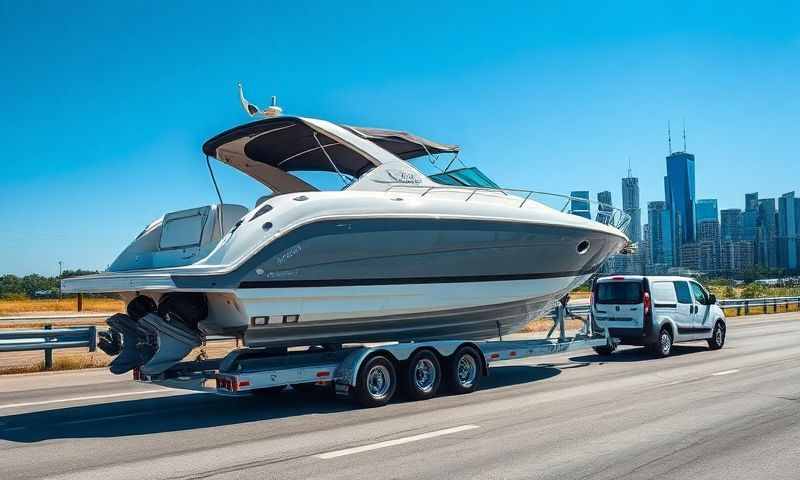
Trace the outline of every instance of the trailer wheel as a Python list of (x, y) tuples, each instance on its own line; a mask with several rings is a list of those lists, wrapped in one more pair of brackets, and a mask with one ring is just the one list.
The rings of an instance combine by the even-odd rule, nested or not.
[(397, 384), (397, 377), (395, 368), (393, 363), (383, 355), (376, 355), (367, 360), (360, 368), (355, 389), (355, 398), (362, 406), (370, 408), (386, 405), (391, 400), (396, 390)]
[(428, 350), (418, 350), (409, 359), (406, 366), (404, 378), (404, 389), (407, 396), (412, 400), (422, 400), (434, 397), (437, 393), (441, 384), (442, 371), (440, 363), (436, 355), (432, 352)]
[(463, 394), (472, 392), (478, 388), (480, 382), (482, 365), (480, 354), (472, 346), (462, 346), (450, 357), (448, 377), (451, 391), (455, 394)]

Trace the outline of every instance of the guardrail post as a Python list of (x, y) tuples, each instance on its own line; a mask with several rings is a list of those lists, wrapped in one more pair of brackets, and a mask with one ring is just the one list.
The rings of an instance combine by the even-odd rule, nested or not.
[(90, 326), (89, 329), (89, 352), (94, 352), (96, 351), (97, 343), (97, 327), (95, 326)]
[(745, 311), (745, 315), (749, 315), (750, 314), (749, 307), (749, 301), (745, 300), (744, 305)]
[[(53, 354), (52, 349), (48, 348), (44, 351), (45, 355), (44, 366), (45, 370), (51, 370), (53, 365)], [(52, 330), (52, 324), (46, 324), (44, 327), (45, 330)]]
[(736, 309), (736, 314), (737, 316), (741, 316), (741, 304), (737, 304)]

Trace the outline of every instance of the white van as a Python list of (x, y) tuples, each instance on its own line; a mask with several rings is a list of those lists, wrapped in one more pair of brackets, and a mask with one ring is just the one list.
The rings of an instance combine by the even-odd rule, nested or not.
[[(620, 339), (622, 344), (648, 346), (653, 353), (665, 357), (670, 354), (674, 342), (707, 340), (710, 349), (719, 349), (724, 345), (726, 330), (726, 321), (723, 310), (716, 304), (716, 298), (692, 278), (665, 276), (635, 276), (624, 275), (597, 278), (592, 290), (590, 310), (595, 325), (601, 329), (608, 328), (611, 336)], [(611, 354), (615, 348), (606, 346), (594, 349), (601, 354)]]

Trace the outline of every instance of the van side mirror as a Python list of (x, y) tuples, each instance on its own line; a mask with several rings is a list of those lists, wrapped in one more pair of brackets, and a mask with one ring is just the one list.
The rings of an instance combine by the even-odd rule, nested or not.
[(710, 294), (709, 296), (708, 303), (709, 305), (713, 305), (717, 303), (717, 299), (715, 295), (714, 294)]

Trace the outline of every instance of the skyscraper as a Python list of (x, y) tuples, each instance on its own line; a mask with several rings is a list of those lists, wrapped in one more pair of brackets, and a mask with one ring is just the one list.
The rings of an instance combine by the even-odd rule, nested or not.
[(778, 268), (777, 255), (777, 212), (774, 198), (768, 199), (760, 199), (758, 202), (758, 223), (756, 243), (756, 260), (759, 265), (770, 268)]
[(756, 192), (745, 194), (745, 211), (752, 210), (757, 210), (759, 202), (758, 197), (758, 193)]
[(605, 221), (609, 218), (613, 211), (612, 204), (612, 199), (610, 191), (602, 191), (597, 194), (597, 199), (599, 204), (597, 210), (597, 220), (606, 223)]
[(696, 214), (696, 223), (697, 225), (706, 220), (719, 220), (718, 213), (718, 204), (717, 199), (697, 199), (695, 210)]
[(721, 225), (721, 239), (724, 241), (738, 241), (742, 239), (743, 216), (741, 209), (725, 209), (720, 211)]
[(579, 216), (589, 219), (591, 219), (589, 196), (589, 191), (572, 191), (570, 196), (574, 198), (570, 201), (570, 213)]
[(745, 240), (754, 242), (757, 240), (758, 232), (758, 193), (753, 193), (751, 194), (746, 194), (745, 199), (746, 210), (743, 212), (742, 227), (742, 239)]
[(648, 220), (650, 239), (649, 238), (650, 262), (654, 264), (674, 265), (672, 234), (674, 230), (671, 223), (672, 219), (671, 213), (666, 207), (666, 203), (662, 201), (654, 201), (648, 203)]
[(777, 257), (778, 267), (793, 270), (798, 269), (798, 232), (795, 191), (791, 191), (783, 195), (778, 199), (777, 250)]
[(673, 259), (674, 265), (680, 265), (679, 253), (681, 244), (694, 242), (696, 238), (695, 191), (695, 156), (685, 152), (674, 152), (666, 157), (667, 175), (664, 180), (665, 186), (666, 209), (670, 211), (673, 242)]
[(632, 177), (630, 169), (628, 169), (628, 176), (622, 179), (622, 203), (623, 211), (630, 216), (631, 220), (628, 230), (628, 237), (633, 242), (639, 242), (642, 240), (641, 223), (641, 216), (638, 179), (637, 177)]

